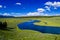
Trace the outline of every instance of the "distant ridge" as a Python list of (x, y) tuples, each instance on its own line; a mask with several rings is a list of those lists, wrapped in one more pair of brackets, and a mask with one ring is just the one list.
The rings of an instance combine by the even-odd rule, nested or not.
[(0, 15), (0, 18), (11, 18), (15, 16), (8, 16)]
[(60, 17), (60, 15), (58, 16), (16, 16), (18, 17), (14, 16), (10, 16), (0, 15), (0, 18), (47, 18), (56, 17)]

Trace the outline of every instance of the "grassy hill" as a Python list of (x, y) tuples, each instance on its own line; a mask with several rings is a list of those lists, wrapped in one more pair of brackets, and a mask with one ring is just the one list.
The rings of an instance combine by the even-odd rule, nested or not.
[[(56, 37), (58, 38), (56, 40), (60, 40), (60, 35), (54, 34), (42, 33), (37, 31), (29, 30), (22, 30), (18, 28), (17, 24), (30, 20), (41, 20), (41, 24), (40, 22), (36, 23), (33, 24), (38, 25), (51, 26), (55, 26), (60, 27), (60, 17), (59, 16), (57, 17), (53, 16), (55, 17), (29, 17), (25, 18), (27, 17), (23, 17), (9, 18), (0, 18), (0, 21), (5, 22), (3, 21), (7, 21), (8, 25), (7, 27), (9, 28), (13, 28), (14, 29), (4, 30), (0, 30), (0, 40), (55, 40)], [(47, 22), (47, 24), (43, 23), (46, 22)]]

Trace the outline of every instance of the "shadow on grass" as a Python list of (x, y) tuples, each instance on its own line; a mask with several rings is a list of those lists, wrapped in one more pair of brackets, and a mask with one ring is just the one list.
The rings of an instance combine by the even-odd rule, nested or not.
[(9, 28), (9, 27), (2, 29), (1, 27), (0, 30), (10, 31), (12, 31), (10, 30), (15, 28)]

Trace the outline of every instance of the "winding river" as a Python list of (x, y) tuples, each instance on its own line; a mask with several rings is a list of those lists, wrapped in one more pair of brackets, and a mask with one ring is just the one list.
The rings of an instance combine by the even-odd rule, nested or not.
[(60, 27), (47, 26), (42, 26), (32, 24), (36, 22), (41, 22), (38, 20), (29, 20), (31, 21), (24, 22), (17, 25), (19, 29), (20, 28), (22, 30), (33, 30), (38, 31), (43, 33), (47, 33), (56, 34), (60, 34)]

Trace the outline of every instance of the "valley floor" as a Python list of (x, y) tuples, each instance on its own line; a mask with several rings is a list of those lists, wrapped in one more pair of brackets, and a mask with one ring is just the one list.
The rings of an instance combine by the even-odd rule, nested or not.
[[(22, 30), (17, 27), (17, 24), (28, 21), (29, 20), (41, 20), (41, 22), (33, 23), (36, 25), (51, 26), (55, 26), (60, 27), (60, 17), (57, 17), (45, 18), (46, 17), (42, 18), (38, 17), (40, 18), (0, 18), (0, 21), (5, 22), (3, 21), (7, 21), (8, 25), (9, 26), (7, 26), (9, 30), (0, 30), (0, 40), (60, 40), (60, 35), (56, 34), (53, 34), (43, 33), (31, 30)], [(13, 28), (14, 29), (9, 29), (9, 28)], [(46, 21), (47, 23), (48, 24), (45, 23)]]

